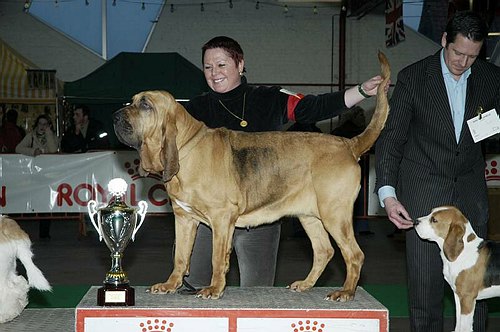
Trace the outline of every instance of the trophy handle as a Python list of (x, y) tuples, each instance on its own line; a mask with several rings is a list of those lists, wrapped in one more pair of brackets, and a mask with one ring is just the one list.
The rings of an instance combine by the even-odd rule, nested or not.
[(147, 209), (148, 206), (146, 202), (144, 201), (138, 201), (139, 209), (137, 213), (140, 217), (140, 220), (138, 224), (136, 222), (136, 226), (133, 231), (132, 237), (132, 241), (135, 241), (135, 235), (139, 229), (142, 225), (143, 224)]
[(87, 207), (91, 222), (94, 227), (99, 235), (99, 241), (102, 241), (102, 235), (98, 226), (95, 220), (94, 216), (97, 214), (98, 214), (97, 206), (97, 202), (93, 200), (90, 200), (88, 203)]

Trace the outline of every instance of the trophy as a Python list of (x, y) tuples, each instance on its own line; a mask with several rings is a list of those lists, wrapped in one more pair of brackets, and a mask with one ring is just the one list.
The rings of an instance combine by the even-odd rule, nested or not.
[[(95, 200), (90, 200), (87, 207), (91, 222), (99, 235), (99, 241), (104, 240), (111, 253), (112, 262), (110, 271), (106, 275), (104, 282), (104, 286), (98, 289), (98, 295), (97, 304), (101, 306), (132, 306), (135, 304), (134, 289), (130, 287), (128, 278), (121, 265), (124, 250), (130, 240), (134, 241), (136, 233), (143, 223), (147, 208), (147, 203), (140, 200), (138, 209), (127, 206), (123, 199), (127, 189), (127, 185), (126, 181), (120, 178), (113, 178), (108, 185), (108, 190), (112, 196), (108, 205), (102, 204), (98, 209), (98, 204)], [(139, 223), (137, 218), (140, 217)]]

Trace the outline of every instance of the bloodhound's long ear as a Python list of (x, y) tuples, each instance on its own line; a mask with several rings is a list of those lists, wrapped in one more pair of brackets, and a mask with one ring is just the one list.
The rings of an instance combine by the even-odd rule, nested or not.
[(139, 152), (141, 161), (139, 169), (139, 174), (146, 177), (149, 172), (155, 172), (159, 173), (163, 170), (163, 166), (161, 161), (159, 157), (161, 152), (161, 139), (158, 139), (154, 137), (144, 137), (141, 147)]
[(455, 261), (462, 251), (463, 251), (464, 247), (463, 237), (465, 233), (465, 225), (461, 223), (453, 222), (450, 225), (449, 230), (444, 242), (443, 249), (446, 258), (451, 262)]
[(164, 150), (162, 155), (164, 164), (163, 179), (164, 183), (170, 181), (175, 174), (179, 171), (179, 165), (178, 150), (176, 142), (177, 132), (176, 121), (176, 117), (178, 113), (177, 109), (180, 105), (175, 102), (170, 106), (175, 107), (175, 109), (167, 111), (166, 118), (164, 123), (163, 146)]

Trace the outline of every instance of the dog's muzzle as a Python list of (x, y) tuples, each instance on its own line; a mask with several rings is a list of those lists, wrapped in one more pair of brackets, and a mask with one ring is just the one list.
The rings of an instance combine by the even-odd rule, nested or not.
[(133, 128), (128, 121), (123, 108), (122, 109), (115, 111), (112, 116), (113, 120), (113, 124), (116, 135), (120, 142), (131, 147), (136, 149), (140, 146), (140, 142), (134, 137), (134, 133)]

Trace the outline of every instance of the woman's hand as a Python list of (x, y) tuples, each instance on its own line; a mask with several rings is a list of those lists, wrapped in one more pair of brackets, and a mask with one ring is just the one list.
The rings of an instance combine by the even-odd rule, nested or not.
[[(359, 85), (357, 85), (346, 90), (344, 97), (344, 101), (347, 108), (351, 108), (366, 98), (377, 95), (377, 89), (383, 80), (380, 75), (377, 76), (373, 77)], [(384, 89), (385, 93), (387, 94), (390, 84), (390, 79)], [(362, 91), (361, 93), (360, 88)]]
[[(366, 81), (361, 84), (361, 88), (367, 95), (371, 96), (375, 96), (377, 93), (378, 86), (380, 85), (383, 80), (383, 78), (379, 75), (374, 77), (373, 77)], [(388, 83), (385, 87), (385, 93), (387, 94), (390, 84), (390, 79)]]

